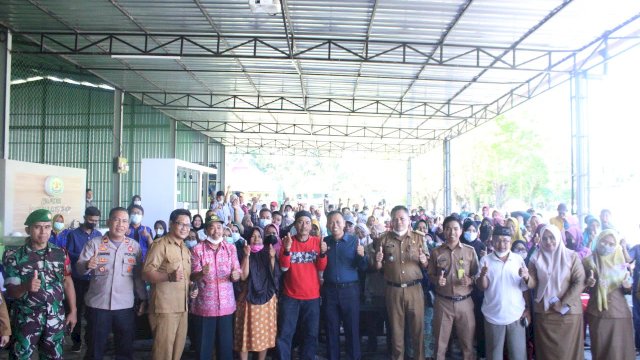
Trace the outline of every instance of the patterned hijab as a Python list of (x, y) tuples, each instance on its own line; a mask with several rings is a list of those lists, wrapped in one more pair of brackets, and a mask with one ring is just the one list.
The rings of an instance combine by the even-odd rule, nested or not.
[(541, 244), (539, 250), (532, 258), (531, 260), (536, 268), (538, 277), (538, 285), (536, 290), (535, 301), (539, 302), (543, 301), (545, 312), (550, 308), (549, 300), (555, 297), (559, 297), (561, 285), (564, 279), (570, 275), (571, 267), (571, 257), (570, 259), (571, 250), (566, 248), (561, 236), (559, 229), (553, 225), (545, 225), (540, 232), (541, 237), (544, 235), (545, 231), (549, 231), (555, 239), (557, 245), (555, 249), (547, 252)]
[(625, 258), (619, 242), (619, 236), (616, 231), (610, 229), (601, 232), (597, 238), (597, 245), (598, 247), (603, 239), (611, 235), (615, 242), (615, 248), (614, 252), (608, 255), (601, 255), (596, 251), (584, 261), (587, 272), (587, 276), (589, 276), (588, 271), (594, 271), (594, 277), (598, 279), (596, 292), (598, 311), (608, 310), (608, 294), (620, 287), (626, 276), (628, 276)]

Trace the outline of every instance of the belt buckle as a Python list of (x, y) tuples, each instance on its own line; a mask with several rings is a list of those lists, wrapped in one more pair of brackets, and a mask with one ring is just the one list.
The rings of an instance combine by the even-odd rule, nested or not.
[(403, 283), (401, 284), (400, 285), (401, 288), (406, 288), (407, 287), (407, 283)]

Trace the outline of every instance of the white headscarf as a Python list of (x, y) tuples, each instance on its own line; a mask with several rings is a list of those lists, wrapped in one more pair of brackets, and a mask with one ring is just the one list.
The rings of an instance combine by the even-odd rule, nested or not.
[(536, 291), (535, 300), (537, 302), (543, 301), (545, 311), (549, 309), (549, 300), (554, 297), (558, 297), (563, 280), (570, 275), (571, 267), (571, 257), (570, 259), (571, 250), (566, 248), (561, 236), (559, 229), (553, 225), (545, 225), (539, 232), (541, 238), (545, 231), (550, 231), (556, 240), (557, 246), (552, 252), (545, 251), (542, 244), (540, 244), (540, 249), (532, 259), (537, 271), (538, 283)]

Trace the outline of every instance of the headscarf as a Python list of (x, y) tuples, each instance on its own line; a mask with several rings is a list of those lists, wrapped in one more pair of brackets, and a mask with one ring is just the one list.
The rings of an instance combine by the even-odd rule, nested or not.
[[(197, 233), (200, 230), (204, 229), (204, 221), (201, 215), (197, 214), (193, 217), (191, 224), (192, 225), (192, 229)], [(194, 224), (196, 216), (197, 217), (199, 217), (201, 221), (201, 225), (199, 227), (195, 227)]]
[(355, 225), (356, 231), (357, 229), (361, 230), (364, 235), (364, 239), (358, 239), (359, 243), (364, 246), (365, 246), (373, 242), (373, 241), (370, 236), (370, 232), (365, 223), (358, 223)]
[(574, 224), (575, 225), (570, 225), (569, 229), (565, 230), (568, 235), (564, 235), (568, 242), (570, 237), (574, 240), (572, 246), (575, 252), (579, 255), (582, 260), (591, 254), (591, 250), (583, 245), (583, 235), (578, 225)]
[(563, 280), (568, 276), (570, 276), (571, 266), (570, 250), (566, 248), (561, 236), (558, 228), (553, 225), (544, 225), (540, 233), (541, 238), (545, 231), (550, 231), (556, 241), (557, 247), (551, 252), (546, 252), (541, 245), (540, 250), (533, 256), (531, 260), (536, 268), (538, 277), (538, 284), (535, 296), (535, 301), (539, 302), (543, 301), (545, 311), (549, 309), (549, 300), (554, 297), (558, 297)]
[(514, 217), (508, 217), (505, 221), (505, 225), (507, 225), (508, 221), (512, 221), (514, 225), (515, 229), (515, 230), (512, 237), (512, 243), (517, 240), (521, 240), (525, 241), (525, 239), (522, 234), (518, 220)]
[(594, 277), (597, 273), (598, 279), (596, 294), (598, 311), (608, 310), (608, 294), (613, 291), (619, 288), (627, 275), (627, 270), (626, 263), (622, 248), (619, 242), (619, 234), (615, 231), (610, 229), (601, 232), (597, 238), (597, 245), (600, 245), (601, 240), (608, 236), (614, 237), (615, 245), (615, 249), (613, 253), (608, 255), (602, 256), (596, 250), (592, 255), (585, 259), (585, 267), (589, 270), (594, 271)]
[[(264, 246), (262, 250), (252, 254), (250, 258), (249, 265), (248, 290), (246, 299), (250, 303), (256, 305), (261, 305), (266, 303), (277, 293), (279, 285), (278, 280), (280, 276), (280, 266), (276, 263), (271, 269), (271, 259), (268, 246)], [(254, 227), (250, 229), (251, 233), (258, 231), (263, 239), (263, 230), (258, 227)]]
[(276, 225), (272, 223), (265, 226), (264, 231), (266, 231), (268, 227), (272, 227), (275, 229), (275, 233), (274, 236), (276, 237), (277, 243), (273, 245), (275, 250), (276, 250), (276, 254), (279, 254), (281, 249), (282, 243), (279, 233), (280, 233), (280, 229)]
[(482, 242), (486, 244), (490, 239), (491, 238), (492, 226), (492, 222), (490, 218), (486, 217), (482, 220), (482, 221), (479, 228), (479, 237)]

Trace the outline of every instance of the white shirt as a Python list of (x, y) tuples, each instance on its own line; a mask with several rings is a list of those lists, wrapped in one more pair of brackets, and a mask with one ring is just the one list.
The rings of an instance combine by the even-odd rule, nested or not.
[(487, 321), (492, 324), (497, 325), (508, 325), (518, 320), (522, 315), (525, 309), (525, 302), (522, 292), (528, 288), (518, 273), (520, 268), (526, 266), (523, 258), (517, 254), (509, 253), (507, 260), (503, 263), (494, 252), (480, 259), (480, 267), (488, 266), (487, 278), (489, 282), (489, 286), (485, 291), (484, 298), (481, 309)]

